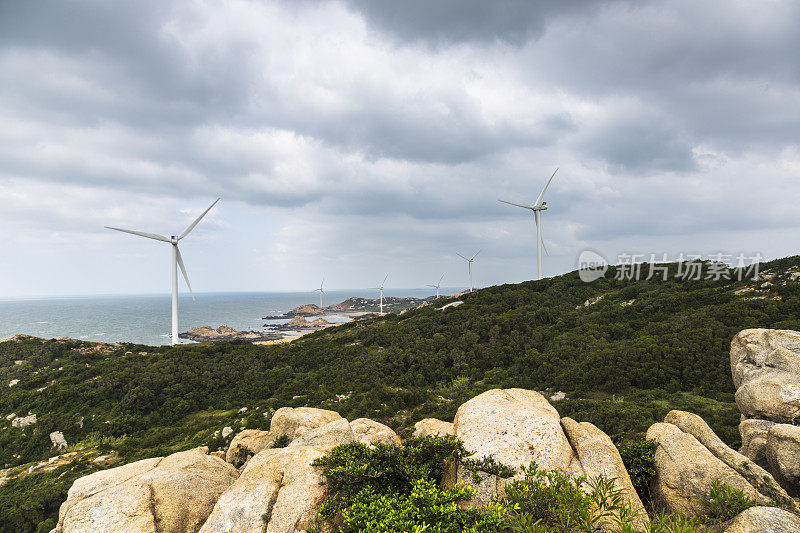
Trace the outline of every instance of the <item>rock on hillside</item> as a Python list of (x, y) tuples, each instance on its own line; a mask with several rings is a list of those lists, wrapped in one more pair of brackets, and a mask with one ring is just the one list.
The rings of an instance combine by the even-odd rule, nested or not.
[(239, 475), (236, 469), (219, 458), (207, 455), (207, 448), (198, 448), (161, 458), (146, 459), (115, 468), (94, 473), (78, 479), (69, 490), (67, 500), (61, 505), (58, 523), (53, 533), (72, 533), (92, 531), (136, 533), (142, 532), (177, 533), (197, 531), (207, 518), (221, 494), (236, 481)]
[(441, 436), (454, 434), (453, 424), (451, 423), (432, 418), (426, 418), (416, 423), (414, 427), (413, 438), (419, 438), (427, 436)]
[(339, 414), (334, 411), (305, 407), (292, 408), (284, 407), (277, 410), (272, 417), (270, 427), (270, 433), (277, 436), (281, 436), (286, 435), (290, 441), (332, 421), (343, 418)]
[[(517, 478), (522, 476), (521, 469), (534, 461), (543, 469), (568, 468), (575, 455), (561, 427), (559, 414), (540, 393), (523, 389), (491, 389), (469, 400), (458, 408), (453, 424), (454, 434), (463, 441), (466, 449), (475, 452), (472, 458), (479, 459), (491, 456), (497, 461), (518, 470)], [(493, 475), (481, 474), (481, 482), (473, 483), (472, 473), (460, 465), (451, 465), (444, 480), (445, 486), (452, 487), (458, 483), (466, 484), (476, 491), (470, 503), (477, 505), (489, 504), (495, 497), (504, 497), (506, 480)]]

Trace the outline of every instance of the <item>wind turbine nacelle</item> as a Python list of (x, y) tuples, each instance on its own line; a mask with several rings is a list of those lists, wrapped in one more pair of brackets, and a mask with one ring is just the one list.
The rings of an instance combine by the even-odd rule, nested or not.
[(539, 205), (534, 207), (533, 209), (536, 211), (543, 211), (548, 209), (547, 203), (545, 202), (541, 202), (543, 203)]

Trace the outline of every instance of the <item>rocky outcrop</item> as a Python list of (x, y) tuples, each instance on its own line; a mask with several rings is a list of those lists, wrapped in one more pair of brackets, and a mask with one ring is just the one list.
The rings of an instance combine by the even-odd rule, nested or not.
[(767, 435), (770, 427), (776, 424), (775, 422), (757, 419), (746, 419), (741, 422), (739, 426), (739, 430), (742, 442), (742, 447), (739, 452), (757, 464), (765, 468), (768, 466), (765, 449)]
[(381, 423), (364, 418), (360, 418), (350, 422), (350, 427), (354, 436), (355, 441), (370, 446), (377, 444), (400, 445), (401, 441), (396, 432), (389, 427)]
[(726, 446), (700, 416), (687, 412), (675, 410), (669, 412), (665, 418), (665, 422), (673, 424), (686, 433), (692, 436), (718, 459), (744, 477), (767, 501), (773, 501), (780, 506), (792, 512), (800, 514), (800, 508), (791, 498), (770, 473), (743, 455)]
[(309, 431), (291, 441), (289, 447), (310, 446), (332, 447), (351, 442), (355, 440), (354, 434), (347, 420), (342, 417), (329, 423)]
[(795, 532), (800, 531), (800, 518), (784, 510), (773, 507), (768, 507), (756, 506), (748, 509), (741, 513), (729, 523), (723, 533), (778, 533)]
[(769, 429), (766, 441), (766, 457), (771, 471), (783, 487), (794, 496), (800, 496), (800, 427), (786, 424), (776, 424)]
[(198, 342), (228, 341), (239, 340), (243, 340), (253, 342), (258, 342), (278, 340), (282, 337), (274, 333), (264, 333), (253, 331), (238, 331), (226, 325), (222, 325), (215, 329), (207, 325), (203, 326), (190, 328), (187, 332), (180, 333), (178, 337)]
[(272, 447), (277, 438), (271, 432), (253, 429), (246, 429), (237, 434), (232, 440), (225, 455), (225, 460), (231, 464), (238, 468), (242, 466), (252, 456), (265, 449)]
[(656, 423), (649, 428), (646, 435), (647, 439), (654, 439), (658, 444), (655, 453), (655, 465), (657, 473), (651, 483), (651, 488), (654, 504), (670, 512), (679, 513), (691, 516), (703, 516), (709, 511), (704, 499), (709, 494), (712, 484), (716, 480), (726, 483), (735, 489), (740, 489), (748, 497), (764, 503), (769, 503), (739, 473), (716, 457), (693, 436), (683, 431), (675, 425), (668, 423)]
[(441, 436), (454, 434), (453, 423), (447, 422), (432, 418), (427, 418), (422, 420), (421, 420), (414, 425), (414, 431), (412, 436), (415, 438), (419, 438), (427, 436)]
[(50, 433), (49, 437), (54, 448), (58, 451), (62, 451), (67, 450), (68, 444), (62, 432), (60, 431), (55, 431)]
[(284, 435), (291, 441), (308, 432), (335, 420), (343, 418), (339, 414), (333, 411), (321, 409), (305, 407), (294, 408), (284, 407), (276, 410), (272, 417), (270, 427), (270, 432), (277, 437)]
[(733, 380), (736, 387), (736, 403), (745, 418), (754, 418), (793, 423), (800, 413), (800, 333), (788, 330), (748, 329), (740, 332), (732, 339), (730, 357)]
[(310, 465), (315, 459), (325, 456), (330, 448), (318, 447), (292, 447), (277, 449), (268, 449), (258, 453), (250, 460), (239, 478), (219, 498), (208, 519), (200, 530), (201, 533), (233, 533), (242, 532), (295, 533), (306, 529), (312, 524), (324, 495), (323, 480), (318, 469)]
[(562, 418), (561, 423), (568, 440), (575, 451), (586, 478), (593, 479), (602, 476), (608, 479), (613, 479), (617, 488), (623, 490), (626, 503), (630, 506), (636, 515), (634, 525), (640, 528), (644, 528), (649, 519), (646, 511), (634, 487), (630, 477), (624, 465), (619, 452), (609, 436), (589, 422), (577, 422), (570, 418)]
[(147, 459), (88, 475), (77, 480), (69, 490), (67, 500), (61, 505), (56, 533), (99, 531), (107, 533), (135, 533), (142, 532), (177, 533), (197, 531), (206, 519), (220, 495), (236, 481), (238, 474), (236, 469), (219, 458), (206, 455), (206, 448), (199, 448), (160, 458)]
[[(485, 392), (462, 404), (457, 411), (453, 425), (455, 435), (463, 440), (466, 449), (474, 452), (472, 458), (479, 459), (492, 456), (498, 462), (516, 469), (518, 477), (522, 477), (521, 469), (534, 461), (543, 469), (567, 468), (576, 456), (562, 430), (558, 413), (541, 394), (534, 391), (519, 389), (494, 389)], [(474, 483), (471, 472), (460, 465), (452, 465), (446, 474), (444, 481), (445, 486), (451, 487), (457, 483), (462, 483), (472, 487), (476, 491), (469, 504), (484, 505), (505, 494), (506, 481), (494, 475), (482, 474), (480, 483)]]
[(36, 424), (37, 420), (37, 415), (30, 413), (26, 416), (22, 417), (15, 415), (10, 419), (11, 421), (12, 427), (22, 428), (26, 427), (30, 425)]

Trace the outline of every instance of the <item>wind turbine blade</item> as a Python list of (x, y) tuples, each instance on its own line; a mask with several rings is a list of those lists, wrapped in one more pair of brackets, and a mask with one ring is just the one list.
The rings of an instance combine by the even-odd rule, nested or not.
[(502, 200), (497, 200), (500, 202), (515, 206), (516, 206), (528, 209), (532, 209), (534, 207), (527, 205), (513, 202)]
[(443, 278), (445, 274), (446, 273), (443, 273), (438, 283), (440, 286), (442, 279), (443, 281)]
[(384, 279), (382, 283), (381, 284), (381, 290), (384, 287), (385, 283), (388, 278), (388, 274), (387, 274)]
[(203, 213), (182, 232), (177, 238), (179, 240), (183, 238), (191, 232), (194, 228), (200, 221), (221, 198), (217, 198)]
[(482, 250), (480, 250), (475, 254), (473, 255), (472, 259), (468, 260), (470, 261), (474, 260), (477, 255), (481, 253)]
[(541, 203), (546, 190), (558, 170), (558, 167), (551, 176), (550, 178), (541, 192), (534, 205), (538, 206)]
[(158, 234), (154, 234), (125, 229), (119, 228), (114, 227), (104, 226), (105, 228), (127, 233), (136, 235), (148, 238), (165, 242), (172, 242), (169, 238)]
[(468, 258), (464, 256), (459, 253), (457, 253), (458, 256), (467, 261), (470, 261), (470, 259), (468, 259)]
[(176, 244), (177, 257), (177, 261), (188, 287), (193, 300), (195, 299), (188, 277), (182, 258), (179, 248), (178, 249)]

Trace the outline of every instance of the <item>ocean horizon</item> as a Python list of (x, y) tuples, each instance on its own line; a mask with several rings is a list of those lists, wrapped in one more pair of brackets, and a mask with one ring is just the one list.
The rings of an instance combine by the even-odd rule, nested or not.
[[(170, 344), (171, 310), (171, 294), (140, 294), (136, 295), (99, 295), (15, 298), (0, 299), (0, 340), (16, 334), (25, 334), (46, 338), (68, 337), (83, 340), (101, 342), (125, 342), (155, 346)], [(179, 294), (179, 331), (184, 332), (193, 327), (207, 325), (215, 327), (225, 324), (238, 330), (264, 331), (264, 324), (280, 324), (286, 320), (263, 320), (265, 316), (280, 315), (302, 304), (319, 304), (318, 294), (311, 292), (211, 292), (195, 294), (195, 300), (188, 294)], [(325, 306), (341, 302), (350, 297), (377, 298), (377, 291), (362, 290), (326, 290), (324, 301)], [(436, 293), (429, 289), (413, 289), (385, 289), (384, 296), (424, 298)], [(331, 322), (347, 322), (347, 317), (331, 315)], [(442, 295), (454, 293), (461, 289), (441, 290)], [(179, 343), (192, 343), (184, 339), (179, 339)]]

